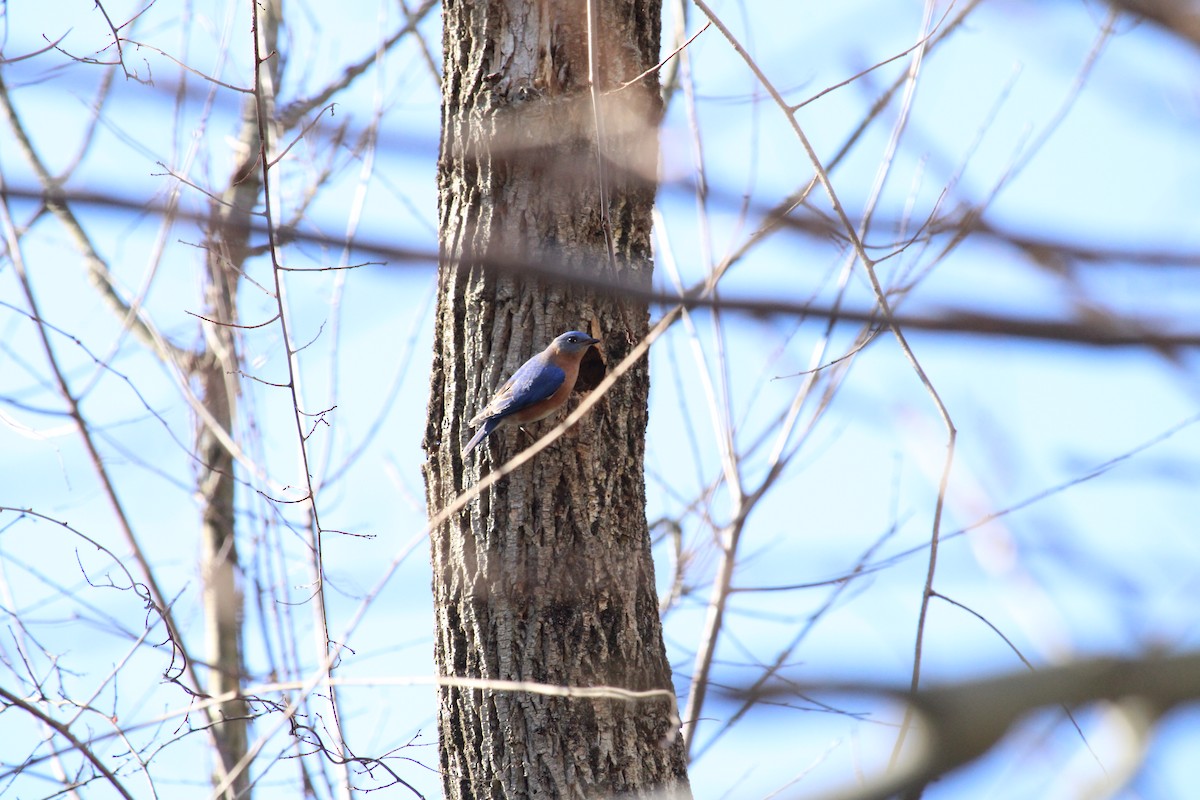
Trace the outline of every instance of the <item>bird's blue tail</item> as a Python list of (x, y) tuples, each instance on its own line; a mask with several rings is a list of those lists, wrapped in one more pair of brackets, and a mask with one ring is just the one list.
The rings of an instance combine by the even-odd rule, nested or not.
[(489, 435), (497, 428), (501, 421), (499, 418), (489, 418), (484, 423), (468, 442), (463, 449), (461, 454), (464, 458), (473, 450)]

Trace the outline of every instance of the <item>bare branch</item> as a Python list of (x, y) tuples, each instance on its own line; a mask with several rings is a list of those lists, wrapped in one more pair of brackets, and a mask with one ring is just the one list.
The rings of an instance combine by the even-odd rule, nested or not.
[(311, 97), (295, 101), (284, 108), (280, 113), (279, 120), (284, 129), (291, 129), (306, 115), (316, 108), (327, 105), (332, 98), (347, 87), (375, 63), (379, 52), (388, 51), (406, 36), (415, 33), (418, 25), (429, 12), (437, 6), (437, 0), (423, 0), (421, 5), (408, 14), (404, 25), (385, 39), (377, 48), (357, 62), (346, 67), (339, 78), (326, 86)]
[(106, 765), (102, 760), (94, 754), (88, 744), (78, 739), (69, 728), (31, 704), (0, 686), (0, 695), (9, 705), (19, 708), (34, 717), (53, 730), (72, 745), (73, 749), (83, 755), (105, 778), (112, 787), (127, 800), (133, 800), (133, 796), (125, 787), (123, 783)]
[(1180, 705), (1200, 700), (1200, 654), (1185, 653), (1176, 655), (1154, 654), (1132, 659), (1100, 658), (995, 677), (944, 685), (915, 692), (869, 684), (839, 683), (793, 683), (760, 690), (760, 697), (778, 697), (829, 692), (844, 694), (874, 694), (906, 702), (921, 719), (922, 746), (898, 764), (896, 769), (867, 780), (862, 786), (825, 795), (823, 800), (881, 800), (899, 796), (916, 798), (927, 784), (975, 760), (998, 744), (1016, 722), (1042, 707), (1062, 705), (1070, 708), (1101, 700), (1124, 702), (1135, 697), (1152, 720)]

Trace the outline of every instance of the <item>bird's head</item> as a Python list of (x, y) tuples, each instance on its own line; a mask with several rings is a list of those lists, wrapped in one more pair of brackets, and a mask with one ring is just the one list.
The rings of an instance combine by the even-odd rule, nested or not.
[(553, 349), (560, 353), (572, 355), (579, 355), (586, 351), (588, 347), (601, 341), (579, 331), (569, 331), (557, 337), (552, 344)]

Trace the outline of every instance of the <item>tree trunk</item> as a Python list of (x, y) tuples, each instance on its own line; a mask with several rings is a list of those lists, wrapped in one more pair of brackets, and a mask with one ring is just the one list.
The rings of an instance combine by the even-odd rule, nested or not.
[[(459, 452), (470, 432), (465, 423), (514, 369), (563, 331), (577, 329), (602, 337), (603, 359), (616, 364), (648, 330), (646, 305), (570, 285), (571, 273), (645, 287), (651, 278), (650, 237), (660, 104), (656, 74), (604, 95), (656, 65), (661, 3), (604, 0), (593, 13), (603, 168), (597, 158), (597, 124), (589, 82), (587, 4), (580, 2), (450, 0), (444, 4), (443, 132), (440, 167), (441, 260), (431, 396), (425, 441), (427, 497), (431, 517), (531, 440), (520, 430), (502, 428), (464, 461)], [(672, 688), (661, 631), (646, 520), (643, 462), (649, 376), (644, 363), (634, 368), (581, 423), (526, 465), (490, 488), (431, 534), (438, 668), (446, 676), (646, 690)], [(677, 718), (666, 700), (554, 697), (530, 692), (449, 687), (440, 689), (439, 730), (444, 787), (448, 798), (518, 797), (690, 796)], [(561, 277), (520, 273), (518, 263), (558, 271)], [(547, 430), (553, 419), (530, 426), (531, 432)]]
[[(201, 389), (200, 399), (212, 423), (200, 422), (197, 443), (199, 470), (197, 486), (202, 509), (201, 569), (208, 662), (211, 666), (208, 693), (215, 695), (241, 691), (244, 670), (241, 634), (243, 608), (235, 520), (234, 457), (213, 427), (234, 437), (240, 367), (236, 324), (239, 277), (245, 269), (253, 211), (260, 198), (262, 187), (259, 126), (260, 104), (253, 95), (244, 100), (239, 138), (242, 154), (219, 201), (212, 204), (206, 237), (204, 349), (196, 360), (195, 374)], [(216, 777), (218, 782), (247, 755), (249, 710), (241, 697), (217, 704), (211, 718), (220, 766)], [(281, 13), (280, 0), (263, 3), (257, 15), (256, 33), (261, 53), (274, 53)], [(262, 96), (262, 107), (272, 110), (280, 60), (276, 55), (257, 67), (256, 93)], [(222, 796), (229, 799), (247, 800), (250, 796), (249, 769), (242, 769)]]

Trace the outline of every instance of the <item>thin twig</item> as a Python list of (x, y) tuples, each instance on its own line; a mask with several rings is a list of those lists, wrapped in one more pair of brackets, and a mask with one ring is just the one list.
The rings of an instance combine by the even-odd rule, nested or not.
[(708, 22), (689, 38), (677, 47), (657, 64), (631, 79), (624, 82), (614, 89), (609, 90), (604, 94), (613, 94), (626, 89), (659, 70), (677, 56), (711, 26), (711, 22)]
[(10, 705), (21, 709), (39, 720), (69, 742), (75, 750), (84, 756), (105, 778), (116, 791), (127, 800), (133, 800), (133, 797), (113, 771), (109, 769), (102, 759), (95, 755), (87, 743), (80, 740), (64, 725), (38, 708), (0, 686), (0, 698)]

